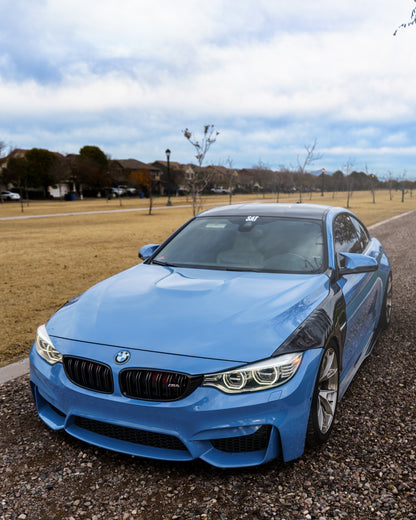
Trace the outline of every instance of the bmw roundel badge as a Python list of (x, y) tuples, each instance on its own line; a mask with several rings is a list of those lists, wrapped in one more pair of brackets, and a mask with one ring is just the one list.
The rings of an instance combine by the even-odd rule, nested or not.
[(119, 364), (122, 364), (128, 361), (130, 357), (130, 353), (127, 351), (119, 351), (115, 357), (115, 362)]

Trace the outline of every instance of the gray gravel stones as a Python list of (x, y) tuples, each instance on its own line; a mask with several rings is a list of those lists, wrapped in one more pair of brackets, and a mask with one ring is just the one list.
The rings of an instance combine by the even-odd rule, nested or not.
[(180, 464), (152, 461), (125, 456), (96, 448), (77, 441), (66, 434), (49, 430), (38, 418), (32, 402), (27, 376), (0, 386), (0, 519), (58, 519), (167, 520), (204, 519), (208, 520), (263, 519), (295, 520), (372, 519), (384, 518), (406, 520), (416, 519), (416, 310), (416, 212), (377, 228), (374, 234), (383, 242), (393, 263), (394, 275), (393, 321), (390, 329), (383, 334), (369, 359), (364, 363), (341, 403), (332, 437), (326, 445), (316, 450), (307, 451), (302, 458), (288, 464), (272, 463), (259, 468), (240, 470), (218, 470), (199, 462)]

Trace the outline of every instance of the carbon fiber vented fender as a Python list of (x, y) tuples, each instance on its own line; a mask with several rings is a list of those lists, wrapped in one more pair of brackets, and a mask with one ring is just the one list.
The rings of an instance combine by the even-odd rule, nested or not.
[(332, 340), (336, 340), (339, 350), (339, 359), (342, 360), (342, 354), (347, 325), (346, 320), (345, 301), (342, 291), (336, 283), (332, 283), (328, 295), (323, 301), (295, 331), (279, 346), (273, 354), (275, 356), (295, 352), (303, 352), (310, 349), (323, 348)]

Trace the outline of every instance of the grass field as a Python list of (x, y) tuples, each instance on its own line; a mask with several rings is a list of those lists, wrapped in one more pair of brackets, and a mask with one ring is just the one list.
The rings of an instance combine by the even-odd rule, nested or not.
[[(0, 227), (2, 280), (0, 286), (0, 367), (27, 356), (35, 335), (37, 326), (45, 322), (51, 314), (71, 297), (84, 291), (93, 284), (138, 262), (137, 254), (140, 247), (147, 243), (159, 243), (169, 236), (173, 231), (192, 216), (192, 209), (185, 198), (174, 198), (172, 207), (166, 207), (166, 198), (155, 199), (152, 215), (147, 214), (148, 201), (139, 199), (123, 199), (121, 208), (119, 200), (89, 200), (69, 202), (32, 202), (21, 211), (20, 203), (5, 203), (0, 205), (0, 218), (43, 215), (52, 215), (44, 218), (0, 220)], [(350, 201), (350, 209), (358, 215), (367, 226), (416, 208), (416, 199), (407, 194), (402, 204), (400, 192), (393, 193), (393, 201), (386, 191), (377, 192), (375, 205), (369, 192), (355, 192)], [(310, 199), (306, 193), (302, 202), (345, 206), (347, 201), (346, 193), (321, 195), (317, 193)], [(233, 203), (243, 201), (254, 201), (275, 202), (276, 196), (269, 195), (264, 198), (255, 195), (233, 197)], [(228, 202), (228, 196), (212, 196), (204, 198), (205, 207)], [(280, 202), (296, 202), (297, 195), (280, 195)], [(103, 211), (107, 213), (62, 216), (66, 213), (88, 212)], [(118, 209), (139, 211), (112, 212)]]

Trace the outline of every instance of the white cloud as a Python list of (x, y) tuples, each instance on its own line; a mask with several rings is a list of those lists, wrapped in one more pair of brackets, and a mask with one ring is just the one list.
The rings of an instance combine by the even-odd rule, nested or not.
[(102, 143), (113, 156), (122, 154), (150, 161), (168, 139), (183, 161), (192, 154), (179, 131), (186, 126), (202, 127), (207, 121), (221, 127), (221, 136), (215, 146), (217, 155), (234, 155), (236, 166), (253, 165), (259, 158), (274, 165), (296, 161), (296, 153), (316, 137), (330, 160), (351, 155), (375, 157), (379, 152), (389, 163), (389, 168), (403, 168), (400, 151), (408, 162), (412, 156), (411, 144), (416, 108), (416, 70), (412, 67), (415, 31), (410, 28), (393, 37), (393, 30), (410, 15), (412, 5), (409, 0), (399, 0), (393, 4), (376, 0), (335, 3), (331, 0), (308, 2), (301, 0), (214, 0), (204, 3), (187, 0), (109, 0), (105, 2), (73, 0), (35, 0), (31, 2), (3, 0), (0, 35), (0, 138), (24, 147), (37, 146), (75, 151), (88, 140)]

